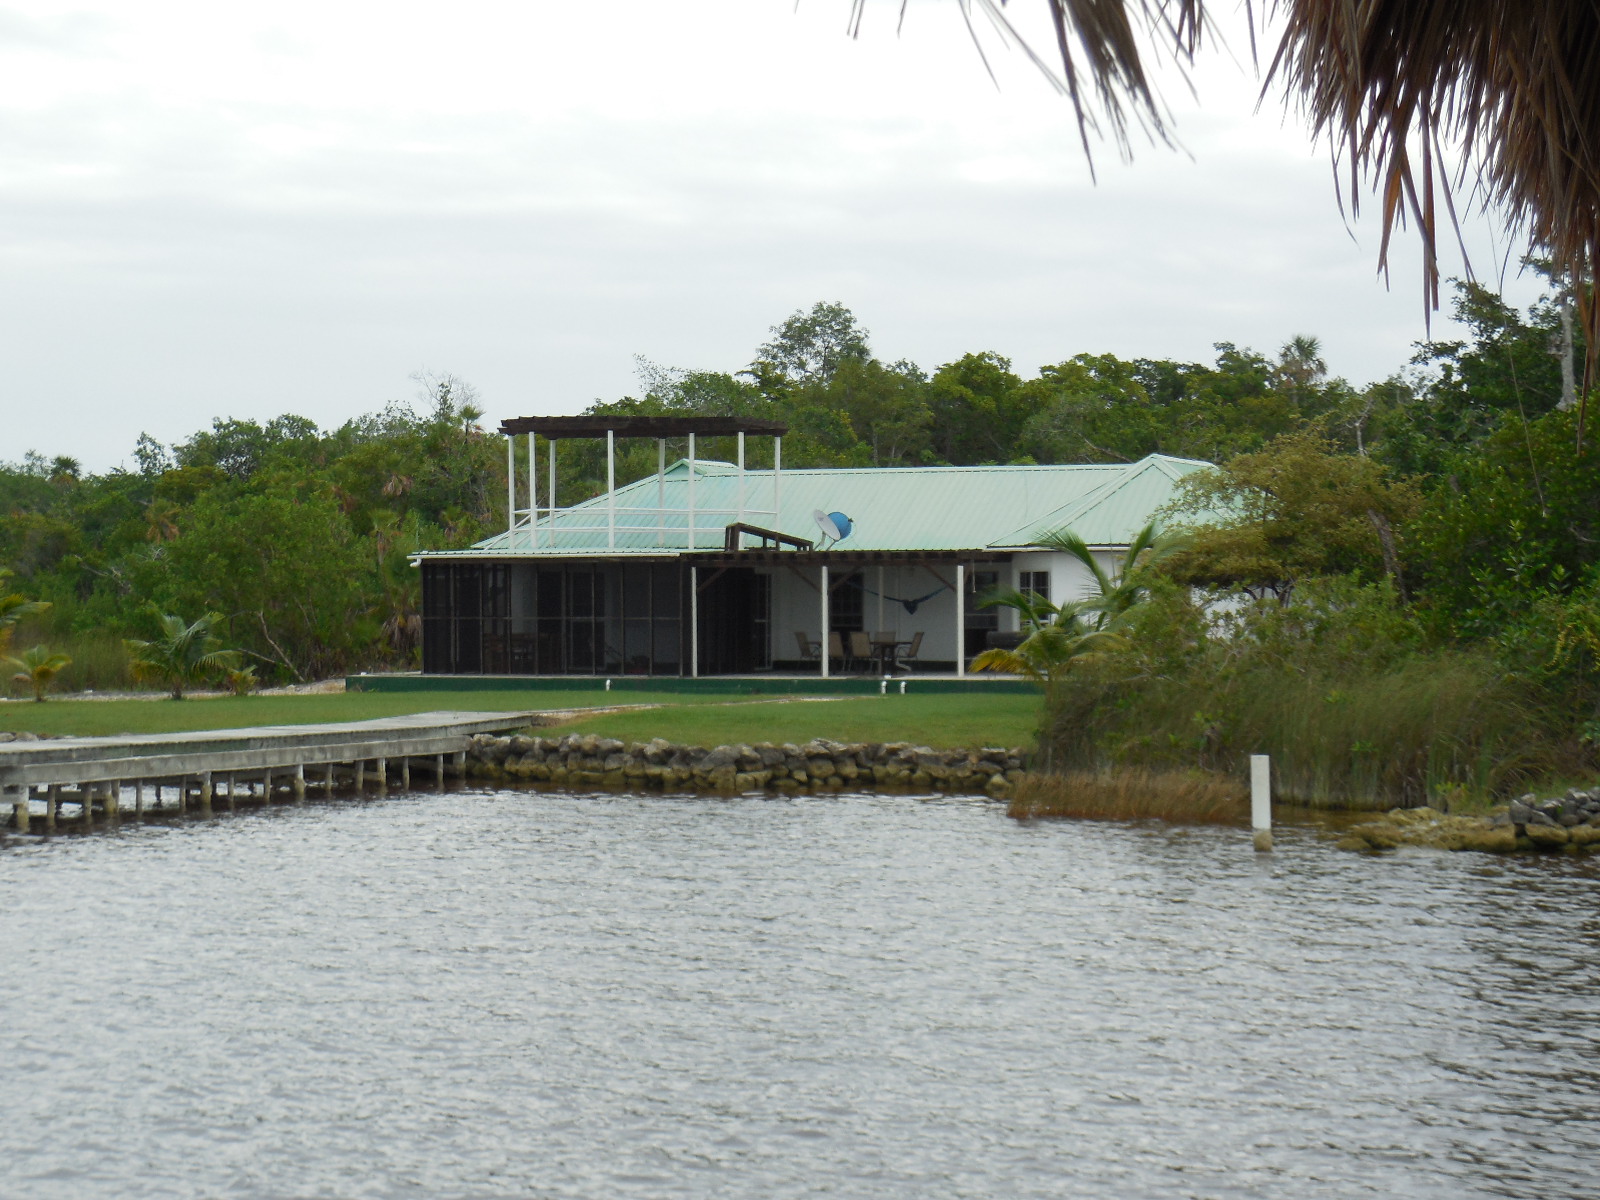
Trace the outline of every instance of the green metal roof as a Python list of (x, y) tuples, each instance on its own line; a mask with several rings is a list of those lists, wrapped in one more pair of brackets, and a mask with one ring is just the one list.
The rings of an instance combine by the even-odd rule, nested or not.
[[(745, 522), (818, 541), (813, 511), (843, 512), (855, 526), (839, 549), (902, 551), (1025, 548), (1046, 531), (1070, 527), (1092, 545), (1124, 545), (1171, 496), (1178, 479), (1210, 463), (1152, 455), (1132, 464), (895, 468), (795, 469), (782, 471), (777, 517), (771, 511), (773, 472), (766, 470), (744, 472)], [(687, 548), (688, 463), (680, 459), (660, 479), (655, 474), (557, 514), (555, 545), (550, 545), (549, 518), (540, 520), (536, 547), (526, 528), (492, 537), (459, 555), (609, 553), (608, 511), (616, 507), (616, 553), (674, 553)], [(721, 526), (739, 519), (739, 470), (730, 464), (703, 460), (695, 463), (696, 548), (721, 549)]]

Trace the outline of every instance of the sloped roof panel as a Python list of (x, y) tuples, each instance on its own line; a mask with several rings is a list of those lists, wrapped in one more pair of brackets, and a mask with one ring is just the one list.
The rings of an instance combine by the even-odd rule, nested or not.
[[(1025, 546), (1042, 532), (1068, 525), (1094, 545), (1124, 545), (1170, 496), (1177, 478), (1208, 463), (1152, 456), (1133, 464), (783, 470), (777, 512), (773, 515), (773, 472), (748, 470), (744, 478), (744, 521), (803, 538), (819, 539), (813, 511), (844, 512), (855, 527), (840, 549), (897, 551), (956, 550)], [(615, 549), (622, 552), (673, 552), (687, 548), (688, 464), (680, 460), (662, 478), (652, 475), (556, 515), (556, 546), (550, 547), (548, 518), (541, 520), (535, 547), (526, 528), (484, 540), (471, 553), (521, 553), (604, 552), (609, 548), (608, 514), (616, 509)], [(721, 526), (739, 518), (739, 472), (728, 463), (697, 461), (694, 482), (698, 549), (720, 548)]]

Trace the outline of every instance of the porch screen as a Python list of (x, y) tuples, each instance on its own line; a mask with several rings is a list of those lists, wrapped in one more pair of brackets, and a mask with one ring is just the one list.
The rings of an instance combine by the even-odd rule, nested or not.
[(569, 560), (552, 562), (476, 563), (423, 563), (424, 673), (540, 675), (675, 675), (683, 673), (683, 572), (673, 563), (603, 563)]

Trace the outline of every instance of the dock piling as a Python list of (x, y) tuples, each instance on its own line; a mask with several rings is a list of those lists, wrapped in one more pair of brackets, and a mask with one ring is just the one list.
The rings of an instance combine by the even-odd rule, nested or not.
[(361, 792), (364, 788), (365, 770), (365, 759), (357, 760), (354, 764), (355, 775), (354, 776), (354, 787), (357, 792)]
[(30, 813), (27, 789), (7, 786), (4, 791), (12, 803), (15, 829), (20, 833), (27, 833), (29, 828), (29, 819)]
[(200, 777), (200, 804), (203, 811), (209, 816), (213, 795), (213, 784), (211, 772), (203, 772)]
[(111, 817), (118, 816), (120, 803), (121, 780), (110, 781), (103, 785), (103, 810), (106, 816)]
[(380, 791), (386, 790), (387, 784), (387, 758), (383, 757), (376, 758), (375, 769), (377, 784)]
[(292, 779), (291, 786), (295, 801), (300, 802), (304, 800), (306, 793), (305, 767), (302, 763), (296, 765), (294, 775)]
[(434, 762), (436, 785), (439, 790), (443, 790), (445, 778), (444, 769), (444, 756), (441, 754), (435, 756), (435, 764)]
[(402, 788), (408, 790), (411, 788), (411, 771), (410, 756), (402, 757), (401, 776), (402, 774)]

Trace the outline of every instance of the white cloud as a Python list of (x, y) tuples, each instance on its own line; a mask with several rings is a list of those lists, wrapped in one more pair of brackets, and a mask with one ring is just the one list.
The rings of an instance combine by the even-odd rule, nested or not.
[(281, 3), (262, 9), (150, 0), (133, 7), (99, 1), (63, 17), (53, 3), (14, 4), (0, 15), (0, 324), (5, 329), (7, 452), (77, 453), (97, 468), (123, 459), (140, 428), (170, 441), (221, 415), (265, 417), (293, 409), (329, 425), (409, 392), (408, 374), (423, 363), (477, 383), (493, 416), (570, 410), (631, 389), (633, 352), (670, 364), (736, 369), (787, 312), (825, 297), (852, 305), (884, 354), (934, 365), (970, 350), (998, 349), (1026, 371), (1083, 350), (1202, 359), (1222, 339), (1270, 350), (1296, 332), (1320, 334), (1332, 367), (1360, 382), (1400, 367), (1423, 329), (1411, 243), (1402, 244), (1392, 293), (1375, 281), (1375, 224), (1342, 225), (1325, 157), (1271, 104), (1253, 116), (1256, 83), (1217, 56), (1198, 75), (1199, 109), (1169, 84), (1185, 152), (1143, 148), (1129, 166), (1101, 145), (1092, 186), (1069, 109), (1018, 55), (989, 48), (1003, 87), (991, 85), (951, 3), (914, 5), (903, 39), (892, 35), (897, 5), (873, 5), (861, 40), (845, 38), (846, 0), (718, 0), (674, 7), (634, 0), (603, 5)]

